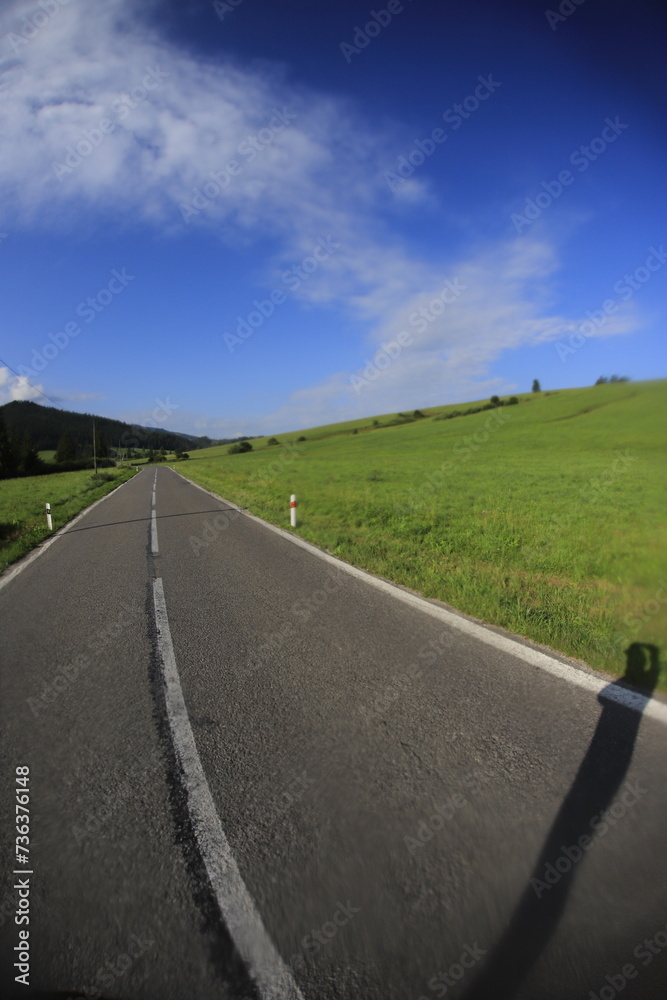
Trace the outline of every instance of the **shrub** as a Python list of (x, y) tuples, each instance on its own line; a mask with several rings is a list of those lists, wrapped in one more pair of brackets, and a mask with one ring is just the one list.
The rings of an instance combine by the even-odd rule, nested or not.
[(267, 442), (267, 447), (270, 446), (275, 446), (280, 444), (279, 440), (274, 437), (271, 437)]
[(519, 403), (519, 399), (515, 396), (511, 396), (508, 401), (507, 405), (515, 405)]
[(492, 395), (494, 396), (490, 397), (490, 402), (495, 406), (501, 405), (500, 404), (500, 399), (498, 395)]
[(304, 436), (301, 436), (297, 438), (297, 443), (306, 441), (308, 439)]
[(389, 420), (388, 422), (384, 425), (388, 427), (392, 426), (396, 426), (408, 423), (414, 422), (414, 417), (401, 413), (399, 413), (396, 417)]
[(245, 453), (253, 450), (250, 441), (242, 441), (232, 445), (228, 449), (228, 454), (236, 454)]

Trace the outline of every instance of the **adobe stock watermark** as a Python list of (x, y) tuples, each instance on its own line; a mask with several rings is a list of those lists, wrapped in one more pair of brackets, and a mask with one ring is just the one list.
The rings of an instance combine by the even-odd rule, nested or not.
[[(372, 40), (380, 34), (382, 30), (388, 26), (394, 17), (401, 14), (405, 8), (402, 0), (389, 0), (386, 7), (379, 11), (371, 10), (369, 14), (369, 21), (362, 26), (355, 26), (352, 42), (340, 42), (339, 47), (346, 62), (350, 65), (353, 55), (357, 55), (366, 49)], [(413, 0), (406, 0), (407, 3)]]
[(235, 349), (249, 339), (274, 313), (276, 309), (287, 301), (287, 293), (283, 288), (295, 293), (332, 254), (342, 245), (329, 234), (326, 238), (318, 237), (311, 254), (306, 255), (300, 262), (281, 274), (282, 287), (274, 288), (267, 299), (255, 299), (252, 304), (254, 308), (245, 316), (238, 315), (235, 333), (225, 332), (222, 337), (229, 352), (233, 353)]
[(409, 854), (412, 856), (434, 838), (437, 833), (442, 830), (446, 823), (453, 819), (457, 811), (463, 809), (470, 801), (469, 796), (476, 796), (491, 779), (489, 773), (482, 769), (477, 769), (462, 779), (462, 784), (468, 793), (468, 797), (463, 791), (458, 791), (444, 801), (434, 806), (434, 812), (428, 817), (420, 821), (415, 830), (415, 836), (404, 836), (404, 842)]
[[(605, 493), (619, 475), (625, 475), (639, 460), (638, 456), (633, 455), (627, 450), (623, 451), (616, 449), (613, 453), (615, 457), (613, 461), (602, 473), (590, 477), (578, 492), (577, 496), (569, 501), (567, 508), (561, 513), (554, 514), (547, 523), (548, 527), (560, 533), (570, 530), (581, 516), (585, 504), (595, 504), (604, 498)], [(523, 554), (527, 559), (539, 555), (529, 547), (522, 549)]]
[[(198, 555), (205, 550), (214, 542), (231, 526), (234, 520), (239, 514), (239, 510), (235, 508), (225, 508), (213, 517), (206, 521), (200, 535), (190, 535), (189, 540), (190, 546), (194, 555)], [(281, 452), (273, 451), (273, 460), (267, 465), (254, 470), (250, 478), (250, 482), (254, 483), (261, 479), (265, 482), (269, 482), (282, 474), (303, 452), (288, 442), (283, 442)]]
[[(607, 323), (609, 317), (618, 311), (619, 301), (609, 298), (604, 301), (599, 310), (586, 310), (586, 319), (581, 322), (574, 333), (570, 335), (567, 342), (559, 341), (553, 347), (563, 365), (569, 356), (575, 353)], [(637, 266), (631, 273), (627, 273), (613, 285), (613, 289), (620, 298), (621, 302), (626, 302), (658, 271), (662, 268), (667, 260), (667, 254), (663, 244), (658, 247), (650, 247), (644, 263)]]
[(249, 672), (270, 664), (276, 653), (289, 638), (301, 636), (305, 624), (316, 614), (321, 614), (323, 606), (346, 585), (346, 575), (342, 572), (336, 573), (329, 570), (325, 584), (305, 597), (300, 598), (290, 606), (289, 616), (279, 630), (263, 636), (262, 644), (250, 652), (247, 665)]
[(448, 638), (445, 633), (421, 646), (416, 655), (416, 659), (407, 665), (401, 674), (397, 677), (378, 694), (368, 706), (360, 705), (359, 712), (364, 721), (370, 722), (382, 715), (403, 696), (407, 693), (412, 686), (421, 676), (425, 667), (435, 665), (448, 648)]
[(23, 47), (29, 44), (35, 37), (59, 12), (63, 7), (68, 5), (71, 0), (38, 0), (37, 7), (30, 15), (26, 15), (22, 18), (21, 27), (18, 33), (12, 31), (8, 35), (8, 41), (16, 55)]
[(129, 936), (126, 951), (106, 961), (96, 972), (92, 983), (83, 987), (78, 993), (82, 992), (87, 1000), (101, 1000), (102, 997), (123, 992), (122, 988), (118, 985), (117, 980), (122, 978), (129, 970), (146, 952), (155, 947), (156, 941), (145, 934), (139, 935), (133, 933)]
[(336, 909), (330, 920), (326, 921), (317, 929), (313, 929), (301, 939), (302, 952), (294, 954), (290, 957), (289, 964), (295, 970), (305, 963), (304, 953), (310, 956), (316, 955), (322, 948), (327, 947), (337, 935), (341, 928), (345, 927), (357, 914), (361, 912), (361, 908), (353, 905), (349, 898), (345, 904), (339, 900), (336, 905)]
[(91, 638), (86, 644), (91, 654), (78, 653), (72, 661), (57, 668), (51, 679), (43, 685), (38, 697), (27, 697), (26, 702), (32, 713), (33, 717), (38, 718), (57, 701), (61, 694), (68, 690), (81, 674), (97, 662), (100, 652), (114, 644), (130, 625), (142, 615), (141, 609), (135, 606), (125, 604), (121, 601), (122, 612), (117, 619)]
[[(444, 998), (447, 994), (449, 989), (453, 988), (460, 984), (468, 970), (472, 969), (487, 953), (486, 949), (481, 949), (476, 940), (473, 945), (465, 945), (457, 962), (452, 963), (445, 972), (441, 971), (429, 980), (428, 987), (438, 998)], [(417, 1000), (431, 1000), (422, 994)]]
[[(414, 140), (412, 148), (408, 153), (398, 157), (395, 172), (385, 170), (384, 177), (391, 191), (395, 192), (436, 150), (441, 145), (447, 141), (449, 134), (444, 128), (436, 127), (426, 137)], [(442, 118), (445, 123), (451, 126), (451, 132), (457, 131), (461, 126), (502, 84), (494, 80), (491, 73), (486, 77), (478, 76), (478, 84), (472, 93), (443, 112)]]
[(125, 431), (121, 437), (120, 442), (123, 448), (133, 449), (146, 446), (150, 441), (150, 429), (162, 429), (165, 421), (171, 418), (174, 412), (180, 408), (180, 404), (172, 403), (168, 397), (164, 401), (159, 398), (155, 400), (156, 405), (152, 411), (151, 416), (146, 418), (144, 425), (135, 427), (130, 431)]
[(233, 13), (246, 0), (213, 0), (213, 7), (219, 20), (222, 22), (228, 14)]
[(550, 9), (545, 10), (545, 16), (552, 31), (555, 31), (559, 23), (565, 22), (586, 0), (562, 0), (557, 11)]
[(71, 828), (74, 838), (79, 846), (87, 837), (95, 836), (102, 828), (113, 816), (136, 792), (136, 786), (127, 783), (117, 792), (106, 796), (94, 812), (87, 812), (81, 825), (74, 823)]
[(481, 428), (470, 434), (462, 435), (455, 443), (453, 448), (454, 458), (445, 460), (435, 469), (427, 473), (419, 487), (405, 492), (406, 510), (412, 511), (423, 505), (428, 497), (443, 489), (448, 479), (456, 470), (460, 463), (469, 461), (483, 447), (488, 444), (492, 436), (510, 420), (510, 414), (507, 407), (497, 407), (489, 411)]
[(247, 836), (254, 841), (257, 830), (267, 826), (272, 825), (289, 812), (293, 806), (303, 798), (307, 791), (315, 785), (315, 779), (309, 776), (306, 769), (292, 779), (281, 793), (270, 801), (260, 812), (259, 817), (248, 827)]
[(115, 115), (116, 121), (111, 117), (104, 116), (93, 129), (81, 129), (81, 139), (74, 144), (67, 144), (62, 161), (52, 160), (52, 168), (58, 181), (62, 183), (64, 177), (72, 174), (82, 162), (90, 156), (104, 141), (106, 137), (114, 132), (119, 123), (125, 120), (129, 114), (147, 100), (151, 92), (157, 89), (169, 74), (157, 66), (153, 68), (146, 67), (147, 72), (140, 84), (133, 87), (129, 97), (114, 100), (110, 114)]
[[(568, 168), (559, 172), (555, 180), (541, 182), (542, 189), (534, 197), (526, 199), (523, 214), (512, 213), (510, 219), (519, 235), (537, 220), (545, 209), (551, 206), (576, 179), (574, 174)], [(581, 173), (588, 169), (591, 163), (598, 159), (629, 125), (621, 122), (617, 115), (614, 119), (606, 118), (600, 135), (589, 141), (588, 145), (581, 145), (569, 155), (569, 163)]]
[[(590, 512), (585, 510), (585, 504), (597, 504), (604, 499), (605, 493), (616, 477), (625, 475), (639, 460), (638, 455), (631, 455), (626, 447), (625, 451), (614, 450), (614, 462), (600, 473), (590, 477), (562, 511), (552, 515), (547, 522), (547, 528), (562, 535), (566, 532), (571, 532), (582, 515), (582, 510), (585, 517), (589, 517)], [(520, 551), (524, 559), (539, 559), (543, 553), (529, 545), (524, 545)]]
[(627, 780), (622, 787), (624, 792), (618, 795), (618, 799), (605, 811), (592, 817), (589, 823), (591, 834), (582, 834), (572, 846), (561, 845), (561, 853), (555, 861), (546, 863), (543, 878), (531, 877), (530, 884), (539, 899), (562, 879), (595, 843), (597, 839), (605, 836), (609, 829), (616, 825), (648, 790), (640, 786), (639, 779), (632, 785)]
[[(586, 1000), (613, 1000), (632, 980), (636, 979), (640, 971), (633, 962), (626, 962), (618, 973), (605, 975), (606, 984), (596, 991), (591, 989)], [(667, 948), (667, 924), (664, 928), (660, 928), (652, 937), (646, 938), (633, 949), (633, 957), (641, 962), (642, 966), (646, 967)]]
[(14, 922), (14, 917), (16, 913), (16, 895), (12, 892), (7, 892), (0, 903), (0, 928), (2, 928), (8, 920), (12, 925)]
[[(625, 616), (623, 620), (631, 638), (637, 636), (643, 626), (658, 614), (667, 610), (667, 580), (659, 579), (659, 586), (656, 590), (653, 597), (647, 599), (632, 613)], [(628, 645), (633, 639), (626, 636), (618, 637), (622, 645)]]
[[(113, 269), (107, 284), (92, 295), (81, 301), (75, 309), (75, 315), (89, 325), (123, 292), (130, 282), (135, 280), (135, 276), (127, 273), (126, 267), (119, 269)], [(82, 333), (82, 326), (72, 319), (59, 331), (51, 332), (47, 335), (50, 342), (43, 345), (41, 350), (32, 349), (31, 367), (19, 366), (18, 373), (21, 377), (34, 378), (40, 373), (64, 350), (68, 347), (71, 341)]]
[[(352, 374), (348, 380), (357, 393), (377, 379), (396, 360), (402, 355), (404, 348), (411, 346), (413, 342), (413, 333), (405, 329), (399, 333), (395, 339), (381, 345), (371, 360), (366, 360), (366, 365), (360, 374)], [(422, 333), (440, 316), (444, 313), (446, 306), (454, 303), (469, 286), (462, 283), (459, 279), (446, 280), (441, 290), (427, 304), (412, 312), (408, 318), (408, 325), (418, 333)]]
[(253, 135), (248, 136), (237, 145), (236, 152), (244, 160), (231, 159), (221, 169), (209, 171), (209, 179), (199, 186), (193, 188), (193, 197), (189, 204), (183, 203), (179, 205), (183, 221), (189, 224), (198, 215), (209, 208), (214, 200), (220, 196), (229, 186), (234, 178), (264, 150), (298, 117), (284, 106), (281, 110), (274, 108), (272, 117), (266, 126)]

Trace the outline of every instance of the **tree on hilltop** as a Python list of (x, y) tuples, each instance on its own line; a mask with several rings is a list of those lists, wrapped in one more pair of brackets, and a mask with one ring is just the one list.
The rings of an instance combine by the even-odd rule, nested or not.
[(629, 376), (619, 376), (614, 374), (609, 379), (605, 376), (601, 376), (596, 380), (595, 385), (605, 384), (612, 383), (622, 383), (630, 381)]

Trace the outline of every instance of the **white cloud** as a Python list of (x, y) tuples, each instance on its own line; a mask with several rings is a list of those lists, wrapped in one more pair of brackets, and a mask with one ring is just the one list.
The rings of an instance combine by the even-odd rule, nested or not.
[[(219, 227), (224, 220), (251, 231), (259, 222), (285, 231), (301, 223), (330, 225), (335, 196), (330, 183), (342, 166), (335, 131), (342, 109), (328, 98), (304, 98), (267, 69), (262, 73), (192, 58), (132, 22), (132, 6), (124, 0), (110, 0), (92, 10), (88, 3), (72, 0), (28, 41), (12, 45), (19, 50), (1, 63), (3, 102), (0, 118), (6, 149), (0, 168), (0, 186), (12, 196), (22, 219), (36, 221), (40, 208), (64, 215), (75, 204), (137, 211), (146, 219), (178, 228), (184, 224), (179, 205), (192, 206), (194, 192), (235, 159), (239, 167), (222, 191), (207, 200), (205, 208), (195, 208), (191, 224)], [(5, 52), (12, 50), (8, 40), (16, 35), (33, 4), (16, 2), (6, 7), (0, 22)], [(359, 129), (337, 187), (348, 187), (348, 199), (363, 183), (363, 173), (351, 187), (350, 164), (357, 161), (369, 144)], [(328, 180), (323, 189), (317, 182), (322, 171)]]
[(42, 392), (43, 388), (41, 385), (37, 386), (31, 385), (25, 377), (13, 375), (7, 367), (0, 367), (0, 405), (10, 402), (15, 401), (31, 400), (43, 398)]
[[(537, 241), (522, 237), (483, 250), (450, 266), (437, 277), (429, 269), (415, 267), (403, 274), (402, 280), (357, 298), (354, 304), (362, 316), (379, 318), (368, 339), (366, 354), (356, 373), (340, 373), (292, 395), (286, 404), (260, 420), (267, 432), (291, 430), (375, 414), (481, 398), (489, 394), (513, 392), (516, 387), (492, 375), (491, 364), (505, 351), (569, 338), (587, 317), (575, 321), (553, 310), (550, 280), (560, 266), (556, 252), (546, 240)], [(632, 302), (619, 304), (618, 312), (606, 318), (602, 326), (586, 336), (615, 336), (631, 333), (641, 326)], [(400, 334), (409, 334), (409, 342), (398, 350)]]
[[(311, 252), (315, 239), (331, 235), (341, 246), (294, 294), (309, 306), (335, 305), (345, 317), (364, 322), (370, 330), (366, 358), (405, 328), (414, 335), (410, 347), (362, 393), (354, 393), (347, 373), (337, 373), (318, 385), (301, 389), (276, 413), (260, 418), (269, 431), (296, 428), (357, 415), (474, 396), (496, 386), (488, 368), (501, 352), (570, 335), (578, 320), (554, 312), (550, 288), (559, 260), (547, 239), (529, 235), (481, 248), (445, 265), (412, 256), (390, 230), (388, 220), (396, 210), (381, 174), (392, 135), (357, 119), (345, 102), (288, 85), (277, 70), (240, 67), (229, 61), (197, 59), (138, 23), (130, 0), (108, 0), (103, 5), (71, 0), (23, 43), (10, 40), (37, 8), (23, 0), (14, 0), (0, 14), (0, 32), (7, 57), (0, 65), (0, 126), (5, 140), (0, 169), (0, 189), (15, 226), (71, 226), (95, 209), (122, 219), (138, 219), (174, 234), (197, 227), (215, 230), (227, 242), (272, 235), (279, 245), (267, 282)], [(421, 330), (409, 318), (432, 301), (447, 279), (460, 281), (466, 290)], [(433, 199), (428, 183), (412, 179), (398, 190), (401, 213)], [(600, 337), (633, 330), (638, 322), (628, 305), (599, 330)], [(220, 177), (216, 192), (211, 173)], [(114, 129), (104, 133), (104, 118)]]

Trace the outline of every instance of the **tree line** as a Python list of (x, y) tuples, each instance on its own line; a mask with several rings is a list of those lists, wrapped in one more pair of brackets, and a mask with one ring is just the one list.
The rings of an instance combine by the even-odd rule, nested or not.
[(31, 432), (37, 450), (56, 450), (62, 436), (67, 433), (75, 444), (81, 458), (86, 450), (92, 453), (92, 420), (108, 447), (166, 449), (173, 452), (176, 448), (193, 449), (210, 446), (214, 441), (204, 436), (195, 438), (158, 428), (142, 427), (111, 418), (102, 417), (91, 414), (83, 414), (40, 405), (30, 401), (14, 401), (0, 408), (8, 429), (21, 432)]
[[(184, 452), (209, 446), (214, 442), (207, 437), (192, 438), (158, 428), (146, 428), (107, 418), (42, 406), (29, 401), (15, 401), (0, 407), (0, 478), (9, 478), (91, 467), (93, 462), (93, 421), (95, 426), (95, 453), (99, 466), (113, 466), (112, 457), (130, 458), (147, 453)], [(39, 457), (39, 451), (55, 450), (55, 462), (46, 463)]]
[[(0, 479), (28, 476), (88, 468), (93, 467), (93, 425), (96, 461), (99, 467), (113, 466), (116, 459), (129, 460), (139, 457), (147, 457), (149, 461), (161, 461), (171, 452), (181, 459), (194, 450), (247, 440), (247, 435), (213, 440), (207, 436), (192, 437), (158, 428), (133, 425), (118, 420), (43, 406), (30, 401), (14, 401), (0, 407)], [(44, 462), (38, 454), (44, 451), (55, 451), (54, 461)]]

